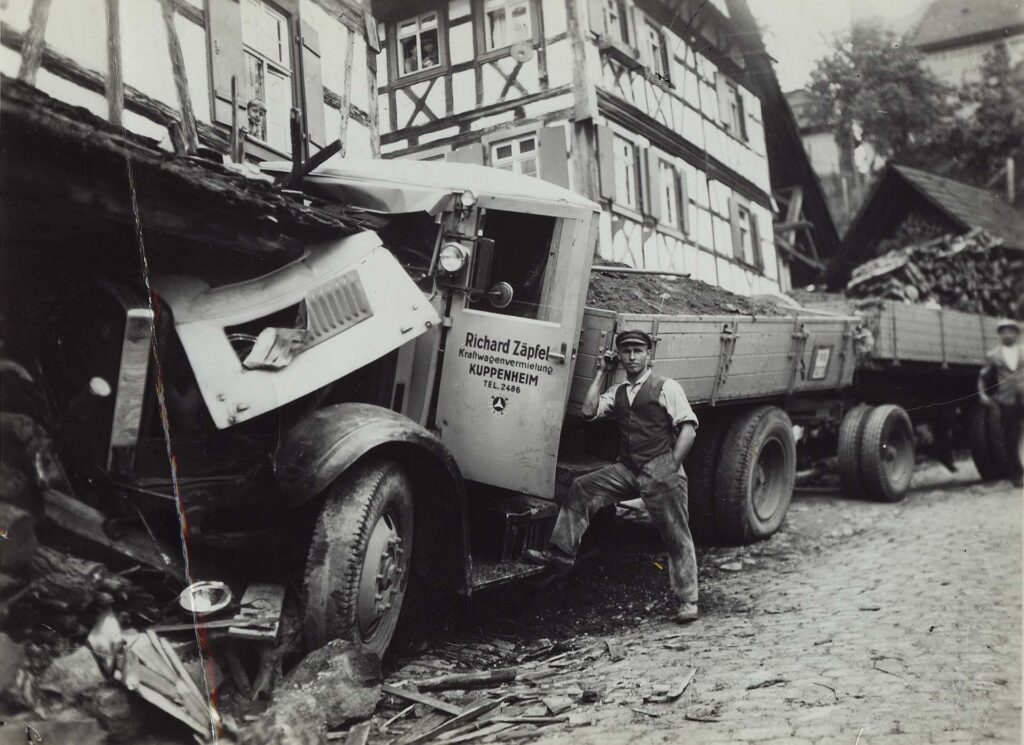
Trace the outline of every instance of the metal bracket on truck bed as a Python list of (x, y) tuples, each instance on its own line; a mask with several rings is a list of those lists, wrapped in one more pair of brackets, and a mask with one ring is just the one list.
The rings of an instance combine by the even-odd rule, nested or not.
[(716, 375), (711, 394), (710, 401), (712, 406), (716, 405), (719, 393), (727, 378), (729, 369), (736, 346), (738, 321), (730, 321), (724, 324), (720, 337), (721, 341)]
[(789, 354), (792, 360), (792, 364), (788, 389), (788, 393), (792, 394), (795, 388), (799, 371), (803, 363), (803, 354), (809, 334), (805, 329), (805, 326), (801, 319), (797, 318), (794, 323), (794, 330), (792, 336), (794, 343), (792, 352)]

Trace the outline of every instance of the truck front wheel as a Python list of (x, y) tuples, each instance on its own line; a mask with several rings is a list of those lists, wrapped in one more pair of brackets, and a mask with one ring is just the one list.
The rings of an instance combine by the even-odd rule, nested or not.
[(993, 407), (979, 403), (972, 406), (967, 414), (966, 431), (969, 449), (974, 463), (983, 482), (997, 480), (1008, 475), (1007, 461), (1000, 431), (999, 414)]
[(364, 651), (384, 656), (393, 636), (407, 585), (412, 552), (413, 528), (413, 505), (411, 484), (405, 471), (399, 464), (389, 460), (377, 460), (358, 465), (335, 481), (329, 488), (312, 537), (305, 575), (303, 628), (305, 645), (313, 650), (336, 638), (349, 640)]
[(721, 538), (733, 543), (744, 543), (769, 537), (781, 526), (792, 498), (796, 471), (796, 450), (791, 421), (785, 412), (775, 406), (761, 406), (737, 416), (726, 433), (716, 474), (716, 527)]

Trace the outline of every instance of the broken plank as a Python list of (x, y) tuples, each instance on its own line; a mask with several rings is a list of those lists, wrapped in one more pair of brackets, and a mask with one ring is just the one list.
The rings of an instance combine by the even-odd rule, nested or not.
[(479, 698), (458, 715), (437, 727), (425, 733), (406, 739), (399, 740), (399, 745), (417, 745), (434, 739), (446, 732), (461, 728), (502, 705), (506, 697), (495, 699)]
[(382, 688), (383, 692), (412, 702), (426, 705), (437, 710), (454, 716), (462, 713), (462, 708), (433, 697), (399, 687), (385, 684)]
[(681, 697), (682, 695), (692, 682), (697, 672), (694, 667), (683, 680), (679, 682), (679, 684), (668, 692), (667, 697), (669, 701), (674, 701)]
[(467, 689), (492, 686), (512, 682), (517, 678), (518, 668), (502, 668), (494, 670), (465, 674), (456, 674), (442, 676), (414, 683), (420, 691), (435, 691), (457, 689)]
[(517, 724), (499, 723), (489, 724), (475, 731), (458, 735), (444, 741), (444, 745), (452, 745), (500, 733), (521, 726)]

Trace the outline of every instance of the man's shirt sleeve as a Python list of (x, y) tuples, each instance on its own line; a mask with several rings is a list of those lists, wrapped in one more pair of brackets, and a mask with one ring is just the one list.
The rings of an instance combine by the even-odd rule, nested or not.
[(675, 379), (665, 379), (659, 399), (659, 403), (666, 409), (672, 419), (673, 426), (677, 428), (686, 423), (692, 423), (695, 428), (699, 425), (698, 420), (689, 402), (681, 385)]
[(594, 420), (606, 418), (610, 416), (614, 410), (616, 391), (622, 384), (615, 384), (600, 396), (596, 413), (590, 420)]

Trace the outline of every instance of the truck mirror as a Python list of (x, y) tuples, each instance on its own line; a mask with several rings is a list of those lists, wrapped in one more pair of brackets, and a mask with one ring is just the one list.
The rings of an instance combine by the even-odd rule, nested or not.
[(487, 293), (488, 300), (493, 307), (497, 309), (502, 309), (508, 307), (512, 301), (514, 293), (513, 287), (508, 282), (499, 282), (492, 287)]
[(470, 290), (475, 293), (489, 293), (489, 284), (495, 244), (494, 239), (478, 237), (473, 240), (475, 244), (473, 253), (470, 283)]

